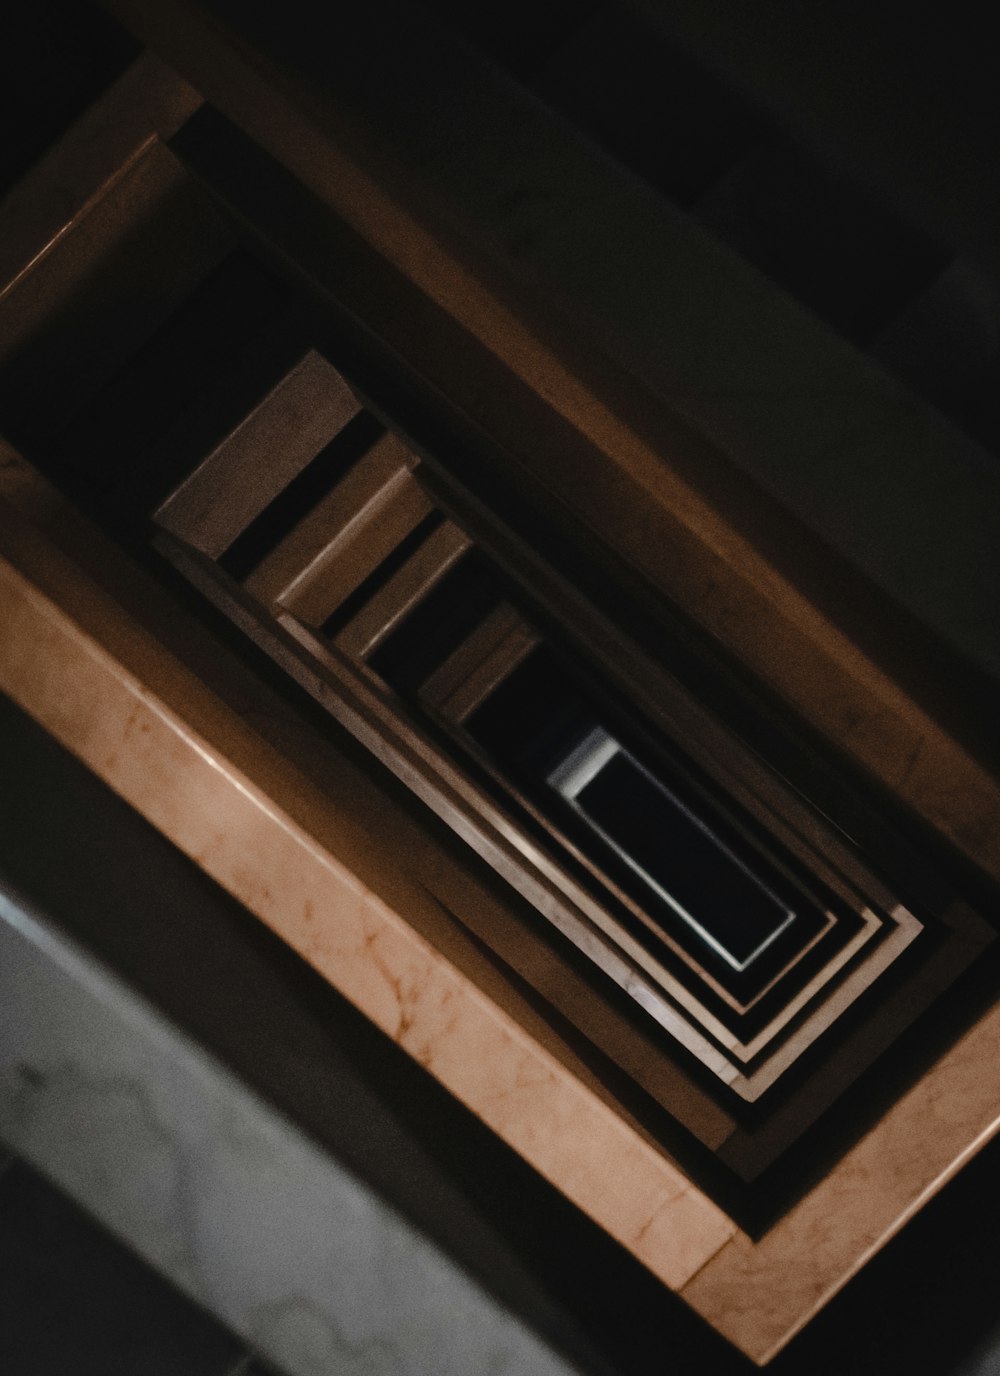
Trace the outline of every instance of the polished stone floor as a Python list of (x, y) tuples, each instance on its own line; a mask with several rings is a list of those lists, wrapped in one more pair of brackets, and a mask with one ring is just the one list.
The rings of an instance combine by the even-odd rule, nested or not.
[(22, 1160), (6, 1155), (0, 1165), (0, 1369), (8, 1376), (179, 1376), (275, 1376), (275, 1369), (266, 1365), (210, 1315), (176, 1289)]

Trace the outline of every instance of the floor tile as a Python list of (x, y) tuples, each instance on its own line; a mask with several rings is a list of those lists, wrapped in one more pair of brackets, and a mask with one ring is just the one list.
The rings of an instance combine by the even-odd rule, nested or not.
[(244, 1350), (235, 1338), (169, 1285), (27, 1166), (17, 1161), (0, 1176), (0, 1370), (7, 1376), (206, 1376), (228, 1376)]

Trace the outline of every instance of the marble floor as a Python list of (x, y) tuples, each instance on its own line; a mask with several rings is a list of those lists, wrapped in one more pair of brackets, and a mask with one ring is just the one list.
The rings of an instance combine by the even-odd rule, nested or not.
[[(429, 1372), (459, 1376), (476, 1370), (536, 1376), (566, 1376), (574, 1369), (341, 1165), (328, 1157), (68, 940), (20, 903), (0, 896), (0, 1137), (78, 1200), (176, 1286), (293, 1376), (420, 1376)], [(3, 1371), (29, 1376), (9, 1363)], [(8, 1329), (21, 1329), (16, 1312)]]
[(13, 1376), (106, 1376), (112, 1372), (143, 1376), (279, 1376), (210, 1315), (176, 1289), (24, 1161), (9, 1155), (0, 1166), (0, 1370)]

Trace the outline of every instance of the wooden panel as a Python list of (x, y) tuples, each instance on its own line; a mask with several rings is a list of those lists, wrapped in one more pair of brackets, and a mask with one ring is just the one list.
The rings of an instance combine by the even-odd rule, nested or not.
[(410, 472), (415, 460), (396, 435), (385, 434), (339, 484), (308, 513), (247, 580), (246, 587), (260, 602), (284, 605), (307, 624), (320, 625), (335, 608), (430, 510), (430, 503)]
[(54, 246), (88, 207), (157, 137), (168, 140), (203, 102), (199, 94), (149, 52), (141, 55), (8, 194), (0, 207), (0, 285), (5, 293), (22, 272), (34, 270), (40, 257)]
[(291, 609), (308, 625), (319, 626), (433, 510), (427, 496), (415, 479), (405, 473), (387, 485), (382, 494), (372, 501), (344, 533), (325, 552), (315, 567), (282, 598), (283, 604)]
[(445, 660), (420, 689), (421, 700), (452, 723), (461, 723), (493, 692), (539, 642), (539, 637), (510, 605), (504, 604), (488, 615), (476, 630)]
[(350, 658), (363, 659), (370, 655), (402, 620), (471, 546), (471, 541), (462, 530), (451, 522), (447, 522), (431, 534), (416, 553), (398, 570), (336, 637), (335, 645)]
[(158, 510), (155, 518), (159, 524), (211, 557), (218, 558), (250, 523), (314, 457), (362, 408), (338, 372), (318, 354), (311, 350), (260, 402), (256, 408), (230, 433)]

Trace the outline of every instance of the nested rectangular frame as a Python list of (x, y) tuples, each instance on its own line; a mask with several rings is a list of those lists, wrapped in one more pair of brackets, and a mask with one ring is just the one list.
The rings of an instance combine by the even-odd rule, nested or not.
[[(881, 976), (923, 928), (913, 915), (886, 895), (886, 918), (881, 920), (863, 900), (858, 904), (863, 926), (747, 1044), (743, 1044), (657, 962), (613, 924), (614, 938), (653, 983), (641, 1004), (739, 1097), (754, 1103), (840, 1015)], [(302, 541), (294, 530), (270, 559), (282, 558), (286, 567), (282, 587), (268, 585), (262, 594), (255, 574), (246, 582), (246, 592), (262, 601), (262, 615), (270, 611), (315, 662), (321, 682), (325, 670), (331, 677), (332, 692), (320, 695), (335, 715), (351, 728), (355, 719), (354, 709), (344, 712), (335, 687), (350, 670), (311, 629), (332, 611), (347, 587), (329, 592), (304, 624), (297, 602), (297, 588), (312, 586), (310, 577), (299, 572), (299, 560), (289, 559), (282, 551)], [(393, 465), (387, 476), (379, 470), (364, 491), (361, 505), (350, 497), (357, 483), (348, 478), (301, 523), (312, 532), (309, 557), (316, 566), (326, 560), (325, 549), (340, 549), (342, 525), (349, 533), (367, 519), (368, 506), (377, 500), (380, 482), (396, 480), (397, 466)], [(485, 660), (516, 631), (521, 623), (511, 608), (502, 616), (502, 609), (462, 646), (421, 691), (421, 697), (433, 703), (460, 690)], [(580, 945), (580, 921), (571, 908), (568, 913), (556, 890), (540, 894), (535, 883), (525, 890), (524, 864), (531, 866), (534, 847), (528, 847), (519, 866), (516, 855), (509, 858), (503, 872)], [(443, 764), (429, 742), (424, 742), (421, 796), (454, 823), (455, 801), (434, 784)], [(391, 709), (383, 719), (382, 758), (412, 783), (421, 761), (398, 742)], [(174, 538), (204, 544), (197, 530), (176, 513), (176, 500), (170, 497), (160, 510)], [(768, 1044), (839, 974), (840, 979), (795, 1031), (794, 1037), (768, 1052)], [(221, 578), (216, 584), (199, 567), (198, 584), (230, 615), (235, 605)], [(639, 987), (636, 978), (604, 951), (599, 962), (634, 995)], [(262, 456), (246, 452), (247, 470), (231, 476), (243, 486), (266, 491), (266, 484), (251, 477)], [(490, 824), (494, 811), (475, 789), (464, 788), (466, 806)], [(478, 849), (488, 854), (493, 846), (483, 840), (482, 825), (471, 815), (466, 820)], [(380, 693), (371, 687), (367, 705), (376, 737), (381, 705)], [(184, 570), (195, 568), (180, 549), (170, 540), (160, 546)], [(281, 655), (281, 659), (311, 692), (315, 675)], [(883, 939), (861, 963), (854, 959), (862, 946), (879, 933)], [(368, 687), (363, 676), (353, 675), (354, 698), (365, 698)], [(597, 907), (584, 908), (584, 916), (602, 928), (606, 919)], [(351, 587), (366, 572), (371, 561), (367, 556), (353, 568)], [(535, 640), (529, 628), (523, 625), (518, 648), (525, 652)], [(250, 632), (267, 647), (270, 639), (250, 616)], [(362, 477), (372, 465), (368, 457), (361, 461)], [(694, 1016), (701, 1029), (685, 1021), (685, 1012)], [(656, 988), (664, 989), (670, 1001), (665, 1005)], [(244, 515), (248, 522), (258, 513), (247, 509)], [(576, 908), (586, 904), (586, 895), (579, 895)], [(218, 491), (218, 501), (224, 505), (225, 491)], [(809, 854), (807, 862), (815, 866), (817, 856)], [(883, 920), (893, 928), (886, 937)], [(284, 582), (293, 590), (291, 598), (285, 592)], [(541, 875), (542, 888), (552, 888)], [(743, 1069), (755, 1057), (757, 1065)], [(401, 765), (401, 751), (409, 760)]]
[[(313, 630), (429, 508), (425, 500), (414, 501), (416, 460), (398, 440), (384, 435), (313, 511), (308, 512), (243, 586), (336, 679), (346, 669)], [(851, 1002), (862, 995), (919, 933), (921, 926), (905, 908), (886, 897), (887, 919), (880, 919), (863, 900), (856, 904), (853, 895), (847, 900), (859, 909), (863, 926), (747, 1044), (719, 1022), (691, 992), (613, 923), (613, 938), (652, 983), (645, 1002), (647, 1009), (734, 1092), (750, 1102), (757, 1100)], [(269, 396), (254, 413), (255, 426), (243, 424), (161, 505), (156, 518), (174, 537), (206, 554), (221, 553), (215, 527), (242, 501), (241, 525), (249, 525), (275, 495), (268, 464), (273, 445), (262, 451), (254, 433), (275, 401)], [(501, 669), (508, 670), (538, 639), (511, 609), (500, 608), (421, 689), (420, 698), (452, 725), (471, 709), (470, 693), (498, 652), (508, 647)], [(335, 399), (349, 391), (336, 373), (313, 370), (312, 389), (316, 414), (339, 414), (324, 395), (329, 389)], [(768, 1045), (839, 974), (842, 978), (797, 1030), (793, 1042), (766, 1053)], [(406, 495), (412, 513), (397, 531), (381, 519), (387, 501), (393, 502)], [(375, 521), (379, 537), (376, 549), (353, 553)], [(885, 938), (859, 967), (854, 957), (877, 934)], [(559, 925), (579, 938), (579, 923), (574, 915), (562, 913)], [(232, 606), (223, 587), (205, 589), (226, 609)], [(614, 964), (616, 977), (634, 991), (636, 978)], [(586, 914), (600, 927), (609, 919), (593, 905)], [(440, 811), (440, 789), (421, 790)], [(433, 749), (425, 743), (426, 769), (434, 775)], [(306, 449), (297, 451), (299, 469), (312, 457)], [(372, 692), (368, 707), (378, 716), (378, 695)], [(692, 960), (666, 936), (667, 943), (690, 964)], [(220, 514), (213, 525), (208, 501), (214, 502)], [(710, 986), (716, 987), (710, 973), (694, 966)], [(287, 478), (295, 477), (295, 466), (282, 461)], [(192, 506), (191, 493), (211, 492)], [(242, 531), (231, 524), (226, 535), (236, 539)], [(253, 506), (246, 505), (248, 491), (259, 494)], [(355, 691), (364, 695), (364, 680), (355, 679)], [(226, 500), (231, 489), (240, 494), (239, 502)], [(676, 1021), (693, 1015), (698, 1026)], [(669, 1002), (665, 1006), (656, 988), (666, 991)], [(446, 800), (443, 812), (450, 816), (454, 808)], [(885, 920), (896, 928), (884, 936)], [(496, 675), (487, 674), (484, 683), (491, 686)], [(169, 558), (174, 547), (169, 541), (164, 546)], [(547, 901), (560, 904), (554, 892)], [(806, 860), (815, 869), (815, 854)]]
[[(452, 520), (445, 520), (335, 636), (334, 647), (350, 663), (365, 663), (389, 633), (474, 544), (469, 536)], [(425, 685), (420, 694), (422, 702), (450, 724), (460, 726), (494, 685), (496, 675), (509, 672), (538, 641), (538, 635), (510, 610), (496, 613), (483, 651), (484, 663), (470, 663), (476, 647), (467, 642), (457, 649), (430, 685)], [(803, 956), (832, 928), (835, 920), (830, 914), (824, 927), (748, 1000), (740, 1000), (665, 935), (679, 957), (690, 965), (717, 995), (738, 1014), (750, 1011)], [(171, 498), (157, 514), (157, 521), (181, 540), (210, 556), (218, 551), (207, 546), (201, 532), (179, 519)], [(297, 639), (303, 636), (298, 617), (284, 617), (282, 608), (275, 606), (277, 617)], [(325, 664), (331, 659), (324, 639), (309, 642)], [(245, 463), (253, 463), (253, 454), (244, 450)], [(454, 674), (458, 686), (448, 687)]]
[[(581, 949), (588, 950), (587, 928), (572, 928), (581, 918), (559, 890), (550, 894), (544, 867), (525, 863), (524, 838), (460, 770), (455, 768), (419, 733), (400, 720), (397, 707), (352, 666), (338, 661), (310, 629), (285, 613), (274, 624), (243, 591), (219, 576), (216, 566), (172, 537), (155, 542), (177, 568), (396, 774), (437, 811), (558, 929), (567, 924)], [(717, 1119), (705, 1124), (703, 1105), (691, 1106), (693, 1084), (676, 1066), (666, 1088), (654, 1084), (670, 1061), (663, 1047), (649, 1048), (645, 1068), (632, 1061), (628, 1072), (669, 1112), (744, 1179), (751, 1180), (794, 1141), (916, 1016), (918, 1011), (945, 990), (993, 938), (992, 930), (964, 904), (953, 903), (940, 915), (949, 938), (944, 949), (933, 952), (834, 1053), (835, 1074), (819, 1073), (792, 1097), (765, 1130), (728, 1130), (717, 1136)], [(873, 975), (862, 965), (831, 998), (830, 1019), (867, 989)], [(757, 1084), (766, 1088), (802, 1051), (794, 1037), (775, 1064), (762, 1066)], [(921, 926), (904, 908), (893, 914), (898, 944), (905, 948)], [(507, 960), (512, 958), (506, 939), (497, 935), (495, 920), (479, 928), (480, 938)], [(689, 1026), (671, 1021), (673, 1009), (656, 1004), (655, 1016), (684, 1046)], [(595, 963), (614, 975), (616, 953), (603, 944), (593, 947)], [(577, 1007), (575, 1021), (589, 1034), (590, 1009)], [(520, 969), (529, 983), (537, 983), (537, 958)], [(543, 992), (556, 1007), (563, 1006), (552, 983)], [(880, 958), (887, 965), (895, 954), (890, 937)], [(471, 909), (465, 909), (461, 919), (475, 931), (477, 925)]]
[[(554, 922), (616, 979), (646, 1011), (732, 1090), (749, 1102), (755, 1102), (852, 1001), (860, 997), (922, 931), (922, 924), (900, 904), (892, 904), (885, 924), (868, 905), (860, 906), (861, 930), (830, 958), (749, 1043), (743, 1043), (616, 922), (611, 925), (612, 940), (650, 982), (646, 986), (607, 948), (587, 943), (581, 923), (588, 922), (601, 931), (610, 920), (598, 904), (554, 866), (539, 867), (538, 848), (505, 825), (506, 840), (514, 842), (500, 871)], [(327, 683), (319, 699), (343, 722), (355, 730), (355, 708), (342, 709), (335, 685), (347, 682), (372, 716), (371, 728), (361, 734), (372, 745), (380, 731), (385, 734), (379, 755), (454, 825), (455, 803), (443, 798), (437, 783), (445, 762), (430, 742), (424, 742), (408, 768), (400, 763), (400, 751), (413, 752), (415, 727), (403, 728), (408, 742), (403, 746), (393, 707), (380, 713), (380, 694), (338, 660), (312, 631), (286, 612), (276, 620), (315, 664), (319, 674), (304, 673), (286, 654), (280, 659), (304, 685)], [(486, 855), (494, 849), (481, 833), (497, 825), (497, 809), (478, 788), (462, 780), (461, 793), (469, 815), (464, 833)], [(769, 1043), (843, 971), (847, 971), (794, 1034), (755, 1068), (744, 1073), (740, 1065), (764, 1054)], [(225, 589), (198, 570), (197, 583), (230, 616), (235, 604)], [(891, 929), (864, 960), (854, 961), (865, 945), (882, 932), (884, 924)], [(244, 613), (240, 621), (261, 644), (270, 638)], [(191, 576), (193, 565), (174, 547), (168, 556)], [(414, 774), (422, 766), (423, 779), (418, 782)]]
[[(397, 719), (397, 711), (364, 678), (336, 658), (311, 629), (284, 612), (276, 622), (305, 653), (296, 655), (268, 630), (264, 619), (210, 568), (173, 540), (156, 542), (176, 566), (288, 670), (293, 677), (438, 812), (561, 930), (587, 951), (586, 916), (601, 913), (581, 890), (577, 904), (561, 892), (565, 881), (559, 870), (539, 864), (537, 849), (508, 824), (486, 796), (446, 762), (432, 744)], [(920, 933), (924, 925), (898, 903), (886, 915), (890, 930), (867, 958), (853, 961), (865, 943), (882, 930), (883, 922), (868, 906), (861, 907), (862, 930), (815, 975), (749, 1046), (734, 1049), (755, 1054), (816, 995), (816, 991), (845, 968), (845, 976), (776, 1051), (746, 1075), (706, 1037), (679, 1019), (677, 1006), (662, 1002), (655, 987), (648, 994), (606, 945), (592, 946), (594, 962), (620, 981), (636, 1001), (726, 1084), (748, 1102), (755, 1102), (838, 1017), (868, 990)], [(903, 987), (924, 988), (929, 999), (948, 986), (993, 937), (987, 925), (964, 905), (957, 904), (941, 915), (953, 946), (947, 963), (933, 954), (930, 959), (940, 978), (928, 981), (922, 967)], [(920, 1004), (919, 995), (890, 1016), (874, 1018), (879, 1033), (878, 1048), (912, 1021)], [(659, 978), (681, 1004), (711, 1018), (664, 969), (656, 967)], [(683, 1112), (665, 1098), (663, 1106), (683, 1120)], [(854, 1070), (859, 1075), (869, 1062), (863, 1056)]]
[[(0, 572), (0, 686), (259, 916), (271, 925), (516, 1149), (751, 1358), (764, 1364), (1000, 1127), (1000, 1093), (981, 1072), (1000, 1053), (1000, 1007), (987, 1011), (781, 1221), (754, 1242), (643, 1138), (563, 1048), (554, 1049), (528, 1011), (475, 961), (426, 895), (378, 893), (364, 881), (370, 868), (343, 800), (319, 793), (287, 754), (269, 744), (168, 647), (171, 638), (130, 615), (132, 572), (86, 528), (75, 533), (69, 556), (43, 533), (49, 519), (66, 539), (65, 514), (15, 455), (6, 454), (0, 467), (6, 492), (31, 518), (4, 510)], [(710, 576), (719, 595), (685, 597), (685, 579), (669, 590), (835, 743), (996, 880), (1000, 878), (997, 830), (974, 822), (1000, 815), (1000, 793), (989, 774), (680, 478), (668, 477), (674, 499), (660, 517), (677, 535), (686, 565)], [(164, 10), (146, 4), (150, 30), (204, 88), (360, 230), (430, 301), (443, 304), (504, 363), (530, 371), (583, 438), (596, 436), (613, 470), (625, 455), (626, 486), (646, 464), (662, 462), (559, 363), (556, 356), (384, 194), (317, 122), (297, 112), (294, 94), (266, 84), (207, 28), (158, 27)], [(65, 199), (34, 196), (34, 217), (21, 240), (41, 255), (68, 227)], [(775, 637), (809, 673), (776, 680)], [(92, 185), (68, 204), (78, 214), (110, 173), (98, 164)], [(859, 734), (852, 724), (874, 700), (883, 712), (874, 728)], [(486, 1054), (490, 1065), (489, 1097), (474, 1068)], [(156, 136), (147, 123), (127, 152)], [(920, 769), (899, 768), (919, 745)]]
[[(367, 484), (359, 493), (357, 477), (346, 477), (267, 559), (268, 570), (280, 559), (286, 572), (276, 585), (263, 584), (257, 570), (243, 586), (325, 665), (337, 670), (324, 640), (312, 634), (386, 551), (381, 520), (378, 549), (353, 557), (349, 584), (340, 579), (331, 589), (326, 569), (345, 543), (342, 525), (352, 546), (360, 544), (354, 533), (382, 515), (382, 489), (402, 477), (411, 485), (403, 453), (383, 471), (380, 457), (386, 443), (381, 439), (359, 465)], [(271, 471), (275, 426), (267, 423), (270, 408), (281, 407), (289, 387), (282, 382), (256, 409), (160, 506), (155, 519), (167, 532), (210, 557), (224, 553), (219, 530), (232, 542), (276, 495)], [(421, 701), (451, 724), (460, 723), (493, 685), (496, 673), (508, 672), (539, 639), (510, 608), (502, 610), (450, 659), (420, 691)], [(629, 944), (634, 957), (652, 979), (667, 986), (723, 1050), (742, 1062), (751, 1061), (827, 980), (833, 977), (881, 927), (873, 912), (862, 904), (863, 930), (813, 976), (803, 991), (745, 1046), (640, 947)], [(329, 364), (310, 370), (308, 390), (294, 373), (287, 379), (300, 390), (300, 405), (318, 415), (337, 414), (336, 398), (348, 389)], [(423, 547), (408, 562), (421, 569), (418, 588), (425, 593), (472, 542), (450, 522), (427, 538), (432, 546), (442, 545), (436, 566), (428, 571)], [(749, 1011), (835, 924), (830, 914), (825, 928), (793, 957), (750, 1002), (739, 1002), (665, 933), (663, 939), (737, 1014)], [(384, 624), (361, 632), (361, 646), (352, 622), (337, 639), (336, 649), (352, 660), (364, 662), (386, 633)], [(390, 593), (408, 605), (416, 598), (406, 566), (378, 596), (383, 618), (398, 619), (401, 613)], [(296, 447), (294, 463), (281, 453), (281, 471), (289, 481), (313, 455), (304, 447)], [(273, 437), (264, 450), (257, 436), (261, 428)], [(372, 618), (367, 607), (357, 615), (366, 627)], [(316, 597), (315, 569), (325, 590)], [(312, 532), (308, 550), (303, 544), (303, 531)], [(410, 501), (418, 516), (426, 508)], [(317, 433), (312, 446), (318, 448), (322, 439)], [(412, 519), (399, 533), (412, 529)], [(322, 440), (332, 437), (328, 426)]]

